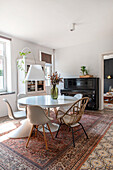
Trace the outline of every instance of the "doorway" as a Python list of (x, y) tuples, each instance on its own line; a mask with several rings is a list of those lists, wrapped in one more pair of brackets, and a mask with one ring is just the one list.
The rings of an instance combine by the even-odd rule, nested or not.
[(104, 104), (104, 108), (107, 109), (113, 109), (113, 53), (107, 53), (109, 54), (104, 54), (103, 57), (103, 69), (104, 67), (103, 71), (104, 70), (103, 80), (104, 90), (103, 88), (104, 93), (104, 97), (103, 95), (104, 101), (103, 99)]

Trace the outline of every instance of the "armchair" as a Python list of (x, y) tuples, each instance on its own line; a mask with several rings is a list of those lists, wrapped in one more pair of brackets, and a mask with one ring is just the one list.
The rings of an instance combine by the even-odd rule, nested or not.
[(72, 129), (72, 131), (73, 145), (75, 148), (74, 133), (73, 128), (76, 126), (80, 125), (82, 128), (88, 140), (88, 136), (82, 124), (79, 122), (82, 117), (82, 116), (84, 113), (84, 111), (89, 100), (89, 98), (88, 97), (84, 97), (84, 98), (78, 100), (73, 104), (71, 106), (66, 112), (61, 110), (58, 110), (56, 116), (58, 120), (59, 118), (60, 123), (59, 128), (57, 132), (55, 137), (57, 138), (58, 133), (60, 129), (61, 125), (65, 124), (66, 125), (70, 128), (68, 129)]

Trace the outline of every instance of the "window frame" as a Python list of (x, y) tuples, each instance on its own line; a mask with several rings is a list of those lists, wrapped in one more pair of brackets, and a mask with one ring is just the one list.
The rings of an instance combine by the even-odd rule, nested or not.
[(2, 77), (4, 77), (3, 82), (3, 89), (0, 89), (0, 92), (6, 92), (7, 90), (6, 81), (7, 83), (7, 71), (6, 58), (6, 42), (4, 42), (0, 40), (0, 44), (3, 44), (3, 55), (0, 55), (0, 58), (3, 62), (3, 72), (4, 76)]
[[(45, 83), (46, 83), (46, 86), (51, 86), (51, 81), (50, 78), (46, 78), (46, 76), (45, 76)], [(52, 64), (47, 63), (45, 64), (45, 67), (49, 67), (50, 68), (50, 75), (49, 76), (51, 76), (52, 75)], [(50, 81), (48, 84), (48, 80)], [(45, 68), (46, 69), (46, 68)], [(49, 85), (48, 85), (49, 84)]]
[[(50, 67), (50, 70), (51, 70), (51, 75), (50, 76), (52, 75), (53, 72), (53, 54), (49, 53), (45, 51), (40, 51), (40, 61), (42, 61), (42, 55), (41, 55), (43, 53), (51, 55), (51, 61), (52, 61), (52, 63), (50, 64), (50, 63), (47, 63), (45, 64), (45, 68), (46, 66)], [(46, 86), (51, 86), (51, 82), (49, 83), (50, 85), (48, 85), (47, 81), (48, 81), (49, 79), (46, 79), (46, 76), (45, 76), (45, 84)], [(50, 81), (51, 81), (51, 80)]]

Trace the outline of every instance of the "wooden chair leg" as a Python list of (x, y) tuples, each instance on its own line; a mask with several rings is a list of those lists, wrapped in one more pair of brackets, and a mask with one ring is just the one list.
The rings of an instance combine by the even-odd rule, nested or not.
[(27, 148), (30, 138), (31, 137), (34, 126), (35, 125), (33, 125), (30, 133), (26, 144), (26, 148)]
[(35, 138), (37, 135), (38, 129), (38, 125), (36, 125), (35, 134)]
[(43, 127), (43, 131), (44, 139), (46, 147), (46, 150), (48, 150), (47, 142), (45, 132), (44, 125), (42, 125)]
[(47, 126), (49, 130), (52, 137), (53, 140), (54, 138), (50, 128), (48, 123), (47, 122)]

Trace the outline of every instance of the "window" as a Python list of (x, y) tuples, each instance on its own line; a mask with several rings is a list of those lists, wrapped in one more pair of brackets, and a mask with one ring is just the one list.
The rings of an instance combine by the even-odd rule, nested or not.
[(41, 52), (41, 61), (42, 61), (46, 62), (45, 67), (45, 80), (46, 86), (50, 86), (51, 82), (50, 81), (50, 77), (52, 74), (52, 55), (50, 54), (48, 54)]
[(0, 91), (6, 91), (6, 43), (1, 41), (0, 39)]
[(46, 86), (50, 86), (51, 82), (50, 81), (50, 77), (52, 74), (52, 66), (47, 64), (45, 66), (45, 76)]

